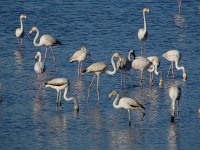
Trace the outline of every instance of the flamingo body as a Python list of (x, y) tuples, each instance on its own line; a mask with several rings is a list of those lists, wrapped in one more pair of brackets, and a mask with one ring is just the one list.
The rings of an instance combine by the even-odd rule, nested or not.
[[(113, 102), (113, 107), (117, 109), (122, 108), (128, 110), (129, 118), (129, 125), (131, 125), (130, 112), (132, 110), (139, 110), (137, 109), (145, 110), (145, 107), (137, 101), (132, 99), (133, 98), (125, 97), (120, 97), (119, 93), (118, 92), (114, 90), (115, 91), (113, 91), (109, 94), (109, 98), (113, 97), (111, 96), (116, 96), (115, 100)], [(143, 114), (144, 116), (144, 113)]]

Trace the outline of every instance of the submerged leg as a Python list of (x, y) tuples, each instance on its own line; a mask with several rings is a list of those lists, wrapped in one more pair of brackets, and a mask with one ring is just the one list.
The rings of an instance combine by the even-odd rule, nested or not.
[(128, 116), (129, 122), (129, 126), (131, 126), (131, 112), (132, 111), (128, 110)]
[(59, 104), (58, 105), (59, 101), (59, 92), (57, 92), (56, 104), (57, 108)]
[(56, 59), (54, 53), (53, 47), (52, 46), (51, 51), (53, 56), (54, 64), (56, 64)]
[(172, 65), (172, 62), (171, 64), (168, 71), (167, 77), (168, 79), (169, 75)]
[(45, 54), (44, 58), (43, 63), (45, 63), (48, 50), (48, 47), (46, 47)]

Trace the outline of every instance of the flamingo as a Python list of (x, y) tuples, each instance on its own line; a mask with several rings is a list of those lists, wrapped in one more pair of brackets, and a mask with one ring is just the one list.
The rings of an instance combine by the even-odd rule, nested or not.
[(27, 19), (27, 16), (25, 15), (20, 15), (20, 23), (21, 27), (16, 29), (16, 30), (15, 34), (18, 39), (19, 39), (20, 45), (22, 44), (22, 39), (24, 35), (23, 24), (22, 20), (25, 19)]
[(143, 75), (145, 70), (150, 69), (148, 70), (152, 72), (154, 69), (154, 67), (150, 61), (146, 58), (142, 56), (140, 56), (136, 57), (136, 58), (132, 63), (132, 68), (138, 70), (142, 71), (141, 72), (141, 79), (140, 77), (142, 83), (143, 80)]
[[(126, 71), (130, 71), (131, 67), (132, 69), (131, 64), (132, 64), (131, 55), (134, 57), (135, 60), (135, 51), (134, 50), (130, 50), (128, 54), (128, 59), (124, 57), (123, 57), (120, 59), (118, 59), (117, 64), (117, 69), (120, 69), (121, 73), (121, 86), (123, 86), (122, 71), (124, 71), (125, 72), (125, 76), (126, 78)], [(124, 80), (125, 82), (125, 79)]]
[[(113, 90), (109, 95), (109, 100), (112, 96), (116, 96), (115, 100), (113, 102), (113, 107), (117, 109), (122, 108), (126, 109), (128, 110), (129, 126), (131, 126), (131, 110), (145, 110), (145, 107), (137, 101), (132, 99), (133, 98), (125, 97), (120, 97), (119, 93), (115, 90)], [(144, 117), (145, 114), (144, 111), (143, 113), (142, 111)]]
[(73, 61), (78, 61), (78, 78), (82, 77), (81, 76), (82, 70), (82, 65), (83, 61), (87, 59), (88, 56), (90, 56), (89, 52), (87, 51), (86, 47), (82, 46), (80, 50), (76, 51), (72, 56), (69, 61), (71, 62), (69, 63), (75, 62)]
[(182, 0), (178, 0), (178, 6), (179, 13), (180, 15), (181, 11)]
[(147, 70), (150, 72), (150, 82), (153, 83), (154, 77), (154, 73), (159, 76), (160, 76), (160, 80), (159, 85), (162, 85), (163, 84), (163, 80), (162, 73), (160, 70), (158, 73), (158, 69), (160, 65), (160, 59), (156, 56), (150, 56), (146, 58), (154, 65), (154, 70), (150, 69)]
[(30, 31), (29, 32), (30, 36), (32, 33), (32, 32), (36, 32), (36, 35), (33, 41), (34, 46), (39, 47), (45, 45), (46, 47), (44, 62), (45, 63), (47, 53), (48, 49), (49, 46), (51, 48), (52, 56), (53, 54), (54, 64), (56, 64), (56, 61), (54, 53), (53, 46), (60, 44), (61, 45), (62, 43), (58, 40), (54, 38), (50, 35), (42, 35), (40, 38), (40, 42), (38, 43), (36, 43), (36, 41), (39, 36), (39, 31), (37, 27), (32, 27)]
[(179, 100), (181, 96), (181, 88), (177, 86), (172, 85), (171, 87), (170, 85), (169, 91), (169, 95), (171, 99), (171, 110), (172, 108), (171, 115), (171, 122), (174, 122), (175, 110), (175, 105), (177, 100), (179, 105)]
[[(115, 74), (117, 70), (116, 66), (114, 62), (114, 58), (122, 59), (121, 58), (121, 57), (120, 53), (117, 52), (113, 54), (111, 58), (111, 62), (114, 70), (112, 71), (108, 70), (108, 66), (105, 63), (101, 62), (94, 63), (90, 65), (90, 66), (85, 69), (84, 69), (82, 73), (94, 73), (93, 79), (92, 80), (89, 86), (88, 97), (89, 99), (89, 95), (91, 87), (95, 78), (97, 77), (97, 85), (96, 90), (98, 94), (99, 92), (98, 93), (99, 89), (99, 78), (100, 74), (105, 72), (106, 73), (110, 75), (114, 75)], [(99, 93), (98, 95), (98, 100), (99, 98)]]
[(40, 82), (40, 86), (41, 86), (42, 80), (42, 76), (41, 78), (42, 74), (43, 73), (44, 73), (46, 69), (45, 65), (42, 61), (42, 59), (41, 52), (39, 51), (37, 51), (35, 57), (35, 61), (38, 57), (39, 59), (38, 58), (38, 62), (35, 63), (34, 68), (34, 69), (38, 76), (38, 81)]
[[(140, 41), (144, 41), (145, 46), (146, 48), (146, 40), (148, 36), (148, 33), (146, 23), (145, 13), (149, 13), (151, 11), (147, 8), (144, 8), (143, 11), (143, 16), (144, 24), (144, 28), (140, 28), (138, 31), (138, 38)], [(141, 46), (141, 55), (143, 55), (142, 48), (142, 43)]]
[(45, 82), (45, 87), (49, 87), (55, 89), (57, 92), (57, 97), (56, 102), (58, 108), (59, 104), (60, 104), (61, 107), (61, 90), (64, 90), (64, 92), (63, 96), (66, 101), (70, 101), (73, 100), (74, 102), (74, 109), (75, 111), (79, 111), (79, 107), (77, 99), (74, 97), (67, 98), (69, 97), (67, 97), (68, 89), (69, 85), (67, 79), (65, 78), (56, 78), (54, 79), (53, 79), (49, 81), (46, 84)]
[(167, 79), (169, 74), (169, 73), (172, 67), (172, 76), (174, 79), (174, 75), (173, 62), (175, 62), (176, 69), (178, 70), (182, 70), (183, 72), (183, 80), (186, 81), (187, 79), (187, 74), (186, 74), (184, 66), (180, 66), (179, 68), (179, 62), (181, 59), (181, 53), (177, 50), (170, 50), (168, 51), (161, 56), (163, 57), (169, 61), (171, 61), (171, 66), (170, 64), (169, 70), (167, 75)]

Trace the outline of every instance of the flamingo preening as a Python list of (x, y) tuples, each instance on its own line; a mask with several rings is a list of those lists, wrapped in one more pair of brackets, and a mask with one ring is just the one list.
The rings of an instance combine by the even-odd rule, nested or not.
[(46, 47), (45, 55), (44, 60), (44, 64), (45, 62), (48, 49), (49, 46), (50, 48), (53, 56), (54, 62), (55, 65), (56, 63), (56, 59), (54, 53), (53, 46), (60, 44), (61, 45), (62, 43), (58, 40), (54, 38), (50, 35), (42, 35), (40, 38), (40, 42), (38, 43), (36, 43), (36, 41), (39, 36), (39, 31), (37, 27), (32, 27), (30, 31), (29, 32), (30, 36), (32, 33), (32, 32), (36, 32), (36, 35), (33, 41), (34, 46), (39, 47), (45, 45)]
[(85, 46), (82, 46), (80, 50), (76, 51), (72, 56), (69, 61), (71, 62), (69, 63), (75, 62), (73, 61), (78, 61), (78, 78), (80, 79), (82, 72), (82, 67), (83, 61), (85, 61), (90, 55)]

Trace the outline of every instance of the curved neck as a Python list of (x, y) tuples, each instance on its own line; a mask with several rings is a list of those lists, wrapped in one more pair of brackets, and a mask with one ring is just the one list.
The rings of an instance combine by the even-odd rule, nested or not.
[(149, 72), (151, 72), (155, 71), (155, 66), (152, 64), (151, 64), (148, 69)]
[(78, 106), (78, 103), (75, 97), (69, 97), (68, 99), (67, 95), (68, 91), (68, 85), (65, 89), (64, 94), (63, 96), (66, 101), (69, 101), (74, 100), (74, 105)]
[(145, 12), (143, 10), (143, 14), (144, 26), (144, 30), (146, 33), (146, 23)]
[(175, 61), (175, 65), (177, 70), (182, 70), (183, 72), (184, 74), (185, 72), (185, 68), (182, 66), (179, 67), (178, 65), (179, 61)]
[(111, 61), (112, 65), (114, 70), (113, 71), (107, 70), (106, 73), (110, 75), (114, 75), (116, 72), (117, 71), (116, 66), (114, 62), (114, 56), (112, 56)]
[(155, 70), (154, 68), (154, 73), (157, 75), (159, 75), (159, 73), (157, 69), (157, 66), (154, 66)]
[(41, 62), (42, 60), (41, 54), (38, 56), (39, 58), (38, 62)]
[(116, 108), (121, 108), (118, 104), (120, 99), (120, 95), (118, 93), (114, 101), (113, 102), (113, 107)]
[(34, 46), (39, 47), (39, 45), (40, 44), (36, 43), (36, 41), (39, 36), (39, 31), (40, 30), (36, 29), (36, 35), (33, 42)]
[(135, 58), (135, 53), (134, 53), (131, 51), (129, 51), (128, 56), (128, 60), (131, 61), (131, 55), (132, 53), (134, 60)]
[(22, 18), (20, 18), (20, 24), (21, 26), (20, 28), (23, 32), (23, 25)]

